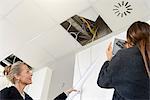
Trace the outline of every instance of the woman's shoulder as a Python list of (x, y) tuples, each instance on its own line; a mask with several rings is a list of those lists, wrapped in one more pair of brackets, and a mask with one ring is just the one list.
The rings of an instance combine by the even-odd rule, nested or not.
[(9, 86), (11, 87), (6, 87), (0, 91), (0, 95), (2, 93), (6, 93), (11, 91), (15, 89), (15, 87), (13, 86)]
[(28, 100), (33, 100), (32, 97), (30, 97), (25, 91), (25, 98)]
[(10, 91), (9, 87), (7, 87), (3, 89), (0, 91), (0, 98), (7, 96), (10, 92)]
[(7, 88), (2, 88), (4, 89), (0, 90), (0, 94), (1, 93), (5, 91), (8, 91), (8, 87), (5, 87)]
[(14, 86), (9, 86), (11, 87), (7, 87), (1, 90), (0, 93), (0, 97), (1, 99), (0, 100), (11, 100), (9, 99), (14, 100), (22, 100), (22, 98), (17, 90)]
[(118, 54), (124, 55), (128, 55), (133, 54), (140, 53), (139, 48), (136, 46), (134, 46), (134, 47), (122, 49), (118, 51)]
[(118, 51), (114, 57), (115, 58), (122, 60), (124, 60), (132, 58), (137, 58), (141, 57), (141, 54), (139, 48), (136, 46), (134, 46), (134, 47), (122, 49)]

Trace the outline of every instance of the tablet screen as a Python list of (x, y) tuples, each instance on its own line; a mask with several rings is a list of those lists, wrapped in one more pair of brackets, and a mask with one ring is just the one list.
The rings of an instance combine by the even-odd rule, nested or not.
[(125, 48), (124, 44), (125, 46), (125, 40), (120, 39), (116, 38), (115, 39), (113, 45), (113, 55), (115, 55), (118, 51), (119, 50)]

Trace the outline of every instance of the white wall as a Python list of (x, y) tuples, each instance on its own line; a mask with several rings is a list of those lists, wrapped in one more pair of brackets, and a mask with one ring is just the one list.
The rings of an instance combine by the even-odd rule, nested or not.
[(35, 100), (48, 100), (48, 95), (49, 85), (51, 81), (52, 70), (50, 68), (46, 67), (45, 67), (41, 69), (36, 71), (36, 72), (33, 73), (33, 83), (27, 87), (26, 88), (26, 92)]
[(3, 88), (11, 86), (12, 84), (6, 77), (2, 75), (0, 78), (0, 90), (4, 89)]
[(74, 54), (70, 54), (72, 55), (68, 55), (64, 57), (63, 56), (60, 60), (56, 60), (58, 61), (50, 67), (52, 68), (56, 68), (53, 71), (51, 81), (49, 92), (49, 100), (53, 100), (56, 96), (65, 90), (72, 87), (73, 82), (74, 68), (75, 58)]

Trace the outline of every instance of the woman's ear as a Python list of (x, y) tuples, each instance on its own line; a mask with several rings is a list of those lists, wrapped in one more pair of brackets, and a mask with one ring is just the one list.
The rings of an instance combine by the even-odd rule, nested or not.
[(20, 80), (20, 76), (18, 75), (14, 75), (14, 76), (16, 80)]

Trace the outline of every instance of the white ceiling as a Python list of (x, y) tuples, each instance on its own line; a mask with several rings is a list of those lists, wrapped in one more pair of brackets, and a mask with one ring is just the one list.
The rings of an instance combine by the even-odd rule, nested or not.
[(133, 11), (127, 16), (122, 18), (116, 16), (112, 10), (117, 2), (120, 2), (120, 0), (63, 0), (0, 0), (0, 47), (1, 45), (0, 52), (0, 59), (2, 59), (9, 55), (9, 54), (14, 53), (20, 58), (35, 68), (47, 63), (53, 63), (58, 59), (70, 53), (74, 53), (83, 47), (71, 36), (69, 34), (60, 24), (61, 23), (70, 17), (74, 16), (75, 14), (83, 16), (90, 19), (94, 21), (99, 14), (113, 31), (116, 32), (128, 26), (136, 20), (149, 20), (150, 12), (149, 13), (150, 7), (150, 0), (123, 0), (128, 3), (132, 5)]

